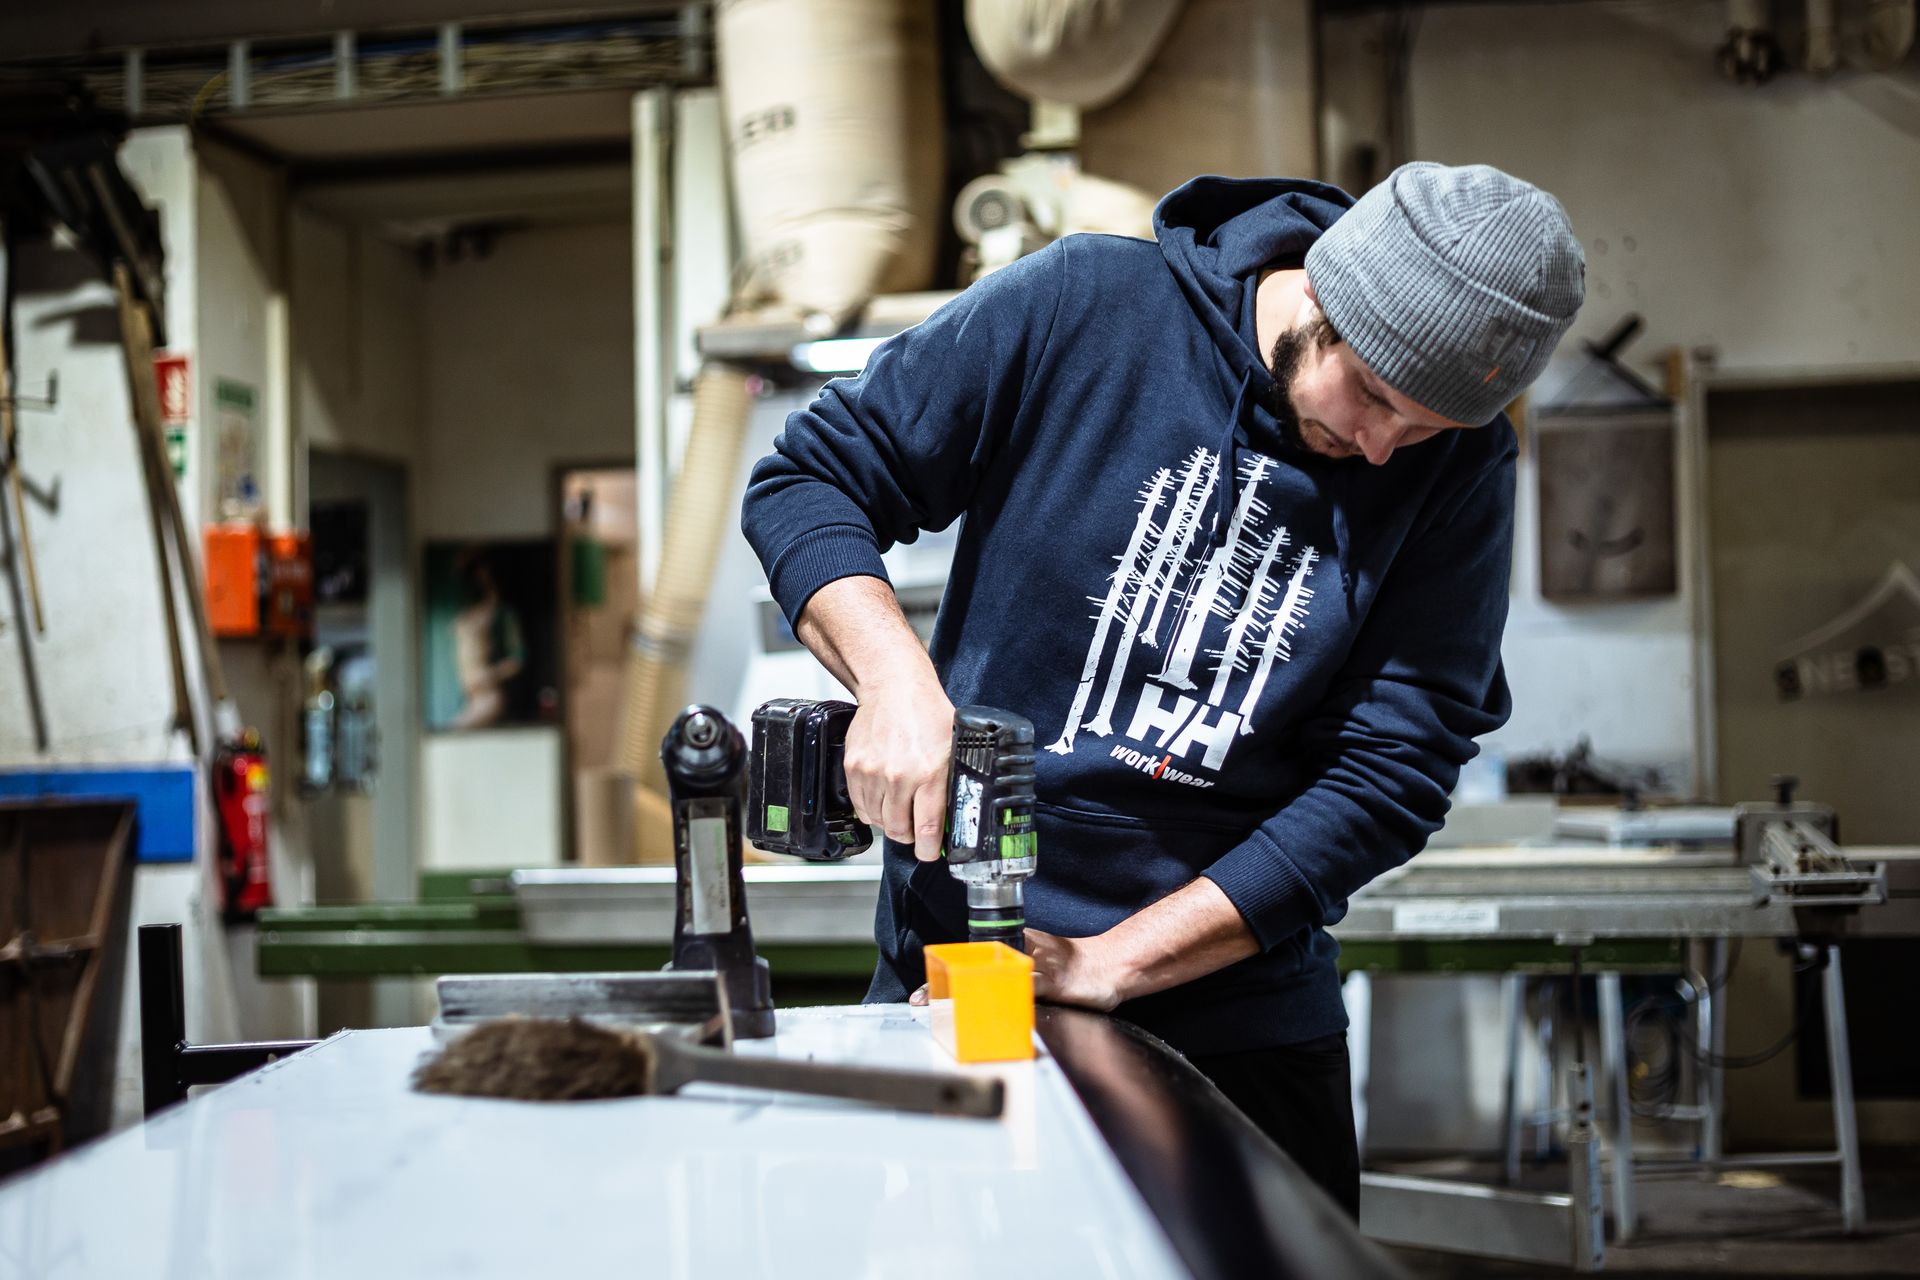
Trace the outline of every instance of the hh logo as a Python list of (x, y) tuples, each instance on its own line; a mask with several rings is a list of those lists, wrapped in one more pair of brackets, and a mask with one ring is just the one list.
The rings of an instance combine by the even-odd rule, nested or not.
[(1222, 766), (1235, 739), (1252, 731), (1255, 709), (1276, 663), (1291, 660), (1291, 638), (1304, 625), (1313, 592), (1306, 585), (1321, 554), (1311, 546), (1293, 548), (1287, 528), (1272, 520), (1259, 491), (1273, 460), (1252, 456), (1240, 465), (1238, 497), (1226, 530), (1219, 531), (1211, 517), (1216, 486), (1222, 482), (1220, 455), (1198, 448), (1178, 470), (1159, 468), (1142, 489), (1132, 530), (1103, 597), (1095, 597), (1094, 631), (1071, 707), (1051, 752), (1070, 755), (1080, 734), (1112, 736), (1124, 685), (1132, 684), (1132, 714), (1122, 737), (1155, 750), (1153, 754), (1116, 746), (1110, 754), (1158, 779), (1207, 787), (1211, 782), (1172, 767), (1175, 761), (1213, 773)]
[(1496, 318), (1491, 321), (1481, 335), (1474, 352), (1490, 369), (1481, 381), (1490, 382), (1503, 368), (1525, 364), (1534, 352), (1534, 341), (1521, 335), (1518, 329), (1508, 321)]

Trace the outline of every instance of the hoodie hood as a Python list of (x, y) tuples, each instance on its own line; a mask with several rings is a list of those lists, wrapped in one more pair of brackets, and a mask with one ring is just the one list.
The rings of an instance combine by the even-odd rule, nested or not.
[[(1191, 308), (1214, 341), (1224, 385), (1232, 389), (1232, 407), (1222, 427), (1222, 455), (1231, 483), (1220, 485), (1215, 534), (1223, 530), (1238, 495), (1238, 472), (1231, 462), (1236, 443), (1295, 461), (1319, 460), (1287, 439), (1274, 412), (1280, 393), (1256, 338), (1255, 299), (1261, 272), (1271, 266), (1293, 267), (1302, 263), (1309, 248), (1355, 201), (1338, 187), (1308, 180), (1207, 177), (1192, 178), (1161, 201), (1153, 216), (1157, 241)], [(1347, 558), (1350, 467), (1330, 468), (1332, 519), (1347, 607), (1351, 614), (1355, 581)]]
[(1277, 390), (1264, 353), (1258, 350), (1254, 320), (1254, 296), (1262, 270), (1274, 266), (1299, 266), (1310, 246), (1355, 202), (1346, 192), (1326, 184), (1304, 180), (1196, 177), (1171, 193), (1155, 209), (1154, 228), (1163, 256), (1194, 312), (1212, 338), (1219, 353), (1224, 386), (1238, 389), (1244, 381), (1247, 395), (1237, 424), (1240, 440), (1273, 455), (1289, 449), (1271, 410)]

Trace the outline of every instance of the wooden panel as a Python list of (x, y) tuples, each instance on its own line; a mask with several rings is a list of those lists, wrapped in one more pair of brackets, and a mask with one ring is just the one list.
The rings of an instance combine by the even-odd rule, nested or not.
[(134, 806), (124, 802), (37, 801), (0, 803), (0, 1146), (52, 1137), (58, 1143), (57, 1124), (72, 1092), (105, 956), (118, 931), (134, 820)]

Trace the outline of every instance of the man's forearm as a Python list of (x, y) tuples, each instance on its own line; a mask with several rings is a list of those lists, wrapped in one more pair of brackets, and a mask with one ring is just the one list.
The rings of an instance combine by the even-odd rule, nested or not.
[(1213, 881), (1202, 876), (1116, 925), (1102, 936), (1111, 948), (1118, 970), (1117, 987), (1122, 1000), (1151, 994), (1197, 979), (1257, 953), (1260, 945), (1236, 907)]
[(907, 621), (888, 582), (864, 574), (835, 580), (813, 593), (796, 622), (796, 636), (854, 694), (859, 706), (848, 730), (844, 758), (849, 798), (859, 819), (879, 825), (891, 839), (913, 845), (917, 859), (932, 860), (939, 856), (953, 711), (925, 649)]
[(1213, 881), (1203, 876), (1100, 934), (1083, 938), (1069, 938), (1029, 929), (1026, 935), (1035, 966), (1035, 992), (1040, 999), (1104, 1009), (1189, 982), (1258, 953), (1260, 945), (1236, 907)]
[(912, 630), (889, 583), (871, 576), (854, 576), (836, 580), (819, 589), (804, 606), (794, 631), (803, 645), (859, 699), (867, 685), (924, 682), (939, 686), (926, 650)]

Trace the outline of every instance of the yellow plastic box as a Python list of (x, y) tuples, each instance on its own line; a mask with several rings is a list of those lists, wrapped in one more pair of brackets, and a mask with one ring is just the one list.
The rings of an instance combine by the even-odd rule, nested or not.
[(933, 1037), (960, 1062), (1002, 1061), (1033, 1058), (1034, 1013), (1032, 958), (998, 941), (931, 945), (925, 947)]

